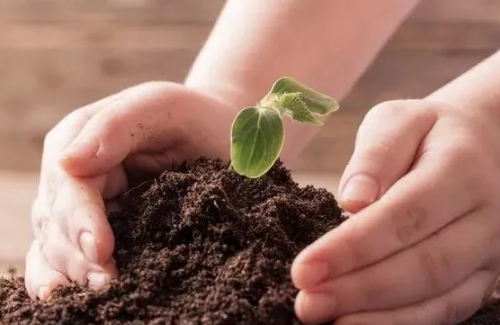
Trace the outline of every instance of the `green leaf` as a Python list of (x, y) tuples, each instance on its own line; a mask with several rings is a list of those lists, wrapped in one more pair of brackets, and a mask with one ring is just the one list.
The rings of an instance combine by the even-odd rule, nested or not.
[(282, 149), (284, 140), (284, 126), (279, 111), (263, 108), (249, 107), (242, 110), (235, 119), (232, 126), (231, 163), (234, 170), (241, 175), (251, 178), (257, 178), (265, 174), (274, 164), (278, 158)]
[(339, 109), (339, 104), (331, 98), (289, 77), (283, 77), (276, 81), (272, 87), (268, 96), (289, 93), (299, 93), (301, 98), (304, 102), (308, 110), (317, 115), (324, 116)]
[(302, 99), (300, 93), (294, 92), (296, 93), (284, 93), (277, 96), (273, 106), (278, 108), (282, 113), (290, 116), (293, 120), (304, 123), (314, 124), (321, 125), (322, 121), (315, 116), (307, 107), (306, 103)]
[(241, 175), (253, 178), (259, 177), (266, 173), (274, 164), (280, 155), (284, 140), (284, 127), (282, 119), (282, 115), (288, 115), (295, 121), (312, 124), (323, 124), (318, 117), (326, 115), (339, 109), (338, 103), (331, 98), (290, 78), (284, 77), (274, 83), (269, 93), (254, 107), (247, 107), (239, 113), (233, 122), (231, 138), (231, 164), (234, 170)]

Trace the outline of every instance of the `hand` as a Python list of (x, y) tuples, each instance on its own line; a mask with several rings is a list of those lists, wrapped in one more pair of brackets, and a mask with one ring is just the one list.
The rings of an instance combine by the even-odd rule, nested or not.
[(472, 107), (468, 107), (470, 113), (441, 103), (422, 100), (400, 100), (380, 104), (368, 113), (359, 130), (355, 150), (340, 183), (340, 202), (348, 210), (355, 213), (344, 224), (328, 233), (300, 253), (291, 269), (295, 285), (301, 289), (296, 301), (296, 312), (305, 323), (319, 323), (336, 319), (335, 325), (393, 324), (418, 325), (455, 324), (471, 316), (492, 293), (500, 268), (500, 131), (497, 125), (483, 117)]
[(106, 204), (128, 189), (130, 176), (138, 177), (161, 172), (176, 163), (202, 155), (228, 159), (230, 126), (234, 111), (226, 103), (178, 84), (155, 82), (134, 87), (75, 111), (63, 119), (47, 136), (45, 140), (38, 196), (33, 205), (32, 217), (35, 239), (26, 258), (26, 288), (31, 297), (47, 298), (55, 287), (67, 283), (68, 279), (93, 288), (99, 288), (117, 274), (112, 257), (114, 242), (113, 234), (106, 217)]

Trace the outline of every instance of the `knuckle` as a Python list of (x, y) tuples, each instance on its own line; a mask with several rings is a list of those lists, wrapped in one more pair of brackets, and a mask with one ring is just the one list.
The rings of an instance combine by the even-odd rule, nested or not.
[[(381, 103), (375, 106), (367, 113), (360, 126), (356, 138), (356, 145), (360, 145), (364, 142), (372, 146), (374, 142), (381, 143), (381, 146), (389, 149), (399, 142), (400, 135), (404, 134), (404, 130), (411, 129), (418, 127), (418, 129), (432, 125), (435, 121), (436, 115), (433, 109), (422, 109), (423, 106), (429, 106), (420, 101), (410, 100), (396, 100)], [(377, 141), (372, 141), (373, 135), (377, 135)], [(387, 136), (378, 139), (385, 134)], [(363, 141), (364, 138), (369, 141)]]
[(44, 225), (46, 223), (45, 219), (46, 219), (43, 214), (37, 213), (32, 216), (32, 228), (34, 232), (34, 234), (36, 238), (41, 236), (41, 232), (43, 231)]
[(358, 171), (359, 172), (364, 172), (371, 175), (376, 175), (383, 178), (383, 176), (387, 173), (386, 170), (388, 161), (388, 157), (390, 157), (394, 149), (394, 141), (387, 138), (381, 138), (375, 143), (367, 143), (363, 145), (358, 144), (356, 147), (351, 159), (348, 165), (349, 169)]
[(158, 95), (163, 96), (167, 94), (170, 94), (175, 87), (175, 84), (170, 82), (164, 81), (147, 81), (149, 82), (142, 83), (133, 87), (129, 88), (126, 92), (126, 94), (134, 95), (138, 94), (143, 95), (153, 96)]
[(47, 257), (53, 256), (55, 254), (59, 253), (59, 250), (54, 248), (56, 247), (55, 242), (61, 234), (59, 233), (58, 229), (58, 225), (54, 223), (52, 218), (48, 217), (45, 218), (40, 232), (40, 236), (36, 239), (38, 243), (38, 247), (41, 254)]
[(460, 307), (456, 304), (452, 302), (445, 302), (442, 315), (439, 324), (442, 325), (451, 325), (456, 324), (456, 322), (460, 320), (462, 312)]
[(49, 241), (51, 228), (51, 218), (46, 216), (42, 216), (39, 222), (36, 226), (35, 231), (35, 236), (40, 245), (40, 249), (44, 248), (44, 247), (47, 243)]
[(51, 249), (50, 241), (49, 239), (41, 238), (45, 236), (41, 236), (40, 238), (37, 238), (38, 244), (38, 251), (41, 256), (44, 256), (47, 260), (52, 262), (53, 260), (53, 255)]
[(47, 132), (44, 138), (43, 144), (43, 148), (46, 150), (48, 148), (55, 142), (56, 138), (56, 132), (57, 126)]
[(347, 236), (344, 237), (342, 241), (339, 242), (339, 247), (341, 250), (341, 254), (344, 266), (348, 270), (353, 270), (359, 267), (364, 264), (371, 259), (369, 255), (366, 254), (367, 250), (363, 249), (360, 246), (359, 234), (355, 231), (350, 231)]
[[(131, 124), (135, 123), (138, 113), (146, 114), (150, 117), (143, 119), (153, 124), (158, 123), (158, 115), (149, 112), (157, 112), (158, 107), (176, 107), (176, 104), (184, 99), (185, 92), (183, 86), (174, 83), (161, 81), (149, 81), (124, 90), (120, 102), (125, 104), (115, 106), (108, 111), (109, 113), (96, 120), (105, 137), (115, 137), (114, 132), (128, 132)], [(150, 128), (140, 127), (140, 132), (146, 132)], [(122, 108), (127, 106), (127, 110)]]
[(401, 208), (392, 214), (391, 212), (392, 225), (396, 238), (401, 245), (405, 246), (412, 244), (419, 239), (424, 229), (428, 219), (429, 214), (426, 208), (419, 205), (411, 204), (403, 204)]
[(401, 114), (402, 110), (406, 107), (406, 102), (408, 101), (402, 100), (393, 100), (389, 101), (385, 101), (374, 106), (367, 114), (367, 118), (375, 118), (383, 116), (392, 116)]
[(385, 121), (389, 119), (392, 120), (396, 119), (397, 120), (405, 119), (416, 120), (414, 119), (429, 121), (435, 121), (437, 116), (436, 109), (438, 106), (431, 102), (423, 100), (417, 100), (407, 99), (405, 100), (392, 100), (383, 102), (376, 105), (365, 115), (365, 120), (375, 120), (380, 122), (380, 120)]
[(40, 246), (39, 247), (39, 243), (37, 240), (33, 240), (31, 244), (25, 259), (26, 259), (26, 264), (27, 266), (31, 265), (30, 261), (31, 262), (33, 258)]
[(423, 275), (423, 284), (427, 286), (428, 292), (431, 293), (438, 292), (442, 288), (445, 283), (444, 279), (446, 279), (452, 271), (452, 266), (449, 257), (438, 249), (434, 249), (430, 250), (425, 250), (420, 252), (418, 256), (419, 260), (419, 267)]
[(44, 151), (51, 148), (55, 144), (60, 141), (62, 135), (63, 137), (66, 130), (74, 126), (72, 125), (83, 123), (89, 119), (90, 115), (85, 108), (79, 108), (66, 115), (60, 122), (46, 133), (44, 138), (43, 145)]
[(381, 102), (369, 110), (365, 117), (365, 121), (369, 120), (373, 120), (378, 122), (383, 121), (390, 119), (413, 118), (417, 118), (421, 116), (429, 116), (429, 114), (432, 110), (429, 109), (429, 104), (423, 102), (418, 100), (391, 100), (389, 101)]
[(368, 161), (377, 161), (384, 157), (392, 151), (394, 144), (394, 140), (387, 137), (380, 137), (376, 143), (369, 143), (369, 147), (361, 148), (360, 149), (358, 145), (358, 150), (354, 155), (358, 159), (362, 159)]
[(102, 141), (106, 141), (107, 139), (111, 138), (117, 134), (120, 134), (129, 130), (128, 126), (129, 124), (128, 122), (132, 115), (132, 112), (115, 111), (113, 114), (109, 114), (99, 120), (95, 121), (99, 125), (100, 137)]
[(445, 300), (441, 317), (439, 324), (442, 325), (453, 325), (461, 322), (472, 316), (482, 305), (482, 301), (478, 300), (472, 300), (464, 299), (460, 300), (454, 299), (452, 300), (446, 301)]
[(36, 229), (40, 229), (42, 224), (41, 223), (43, 218), (43, 214), (41, 206), (40, 198), (36, 198), (33, 203), (32, 205), (31, 212), (31, 219), (35, 228)]
[(63, 174), (58, 172), (54, 172), (47, 175), (45, 183), (46, 188), (44, 195), (44, 202), (46, 206), (45, 212), (44, 210), (43, 213), (47, 219), (49, 213), (48, 211), (56, 208), (55, 206), (60, 196), (65, 195), (68, 191), (68, 184), (71, 179)]
[(43, 241), (39, 241), (39, 252), (49, 267), (59, 272), (65, 272), (72, 256), (67, 254), (67, 250), (63, 247), (58, 247), (51, 238), (46, 239), (48, 240)]

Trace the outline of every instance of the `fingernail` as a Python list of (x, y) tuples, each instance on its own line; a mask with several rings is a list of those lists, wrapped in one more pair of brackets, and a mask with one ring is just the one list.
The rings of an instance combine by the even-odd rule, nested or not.
[(94, 235), (89, 232), (85, 232), (80, 233), (79, 242), (80, 248), (81, 250), (88, 260), (94, 263), (97, 263), (97, 253), (95, 239)]
[(374, 202), (378, 197), (380, 191), (378, 182), (372, 177), (368, 175), (364, 174), (357, 174), (348, 180), (342, 191), (341, 196), (341, 200), (344, 202), (348, 202), (368, 204)]
[(326, 293), (317, 293), (307, 292), (301, 291), (296, 299), (296, 309), (297, 313), (302, 321), (306, 323), (313, 323), (315, 324), (330, 321), (335, 317), (336, 313), (336, 303), (331, 295)]
[(311, 262), (307, 263), (302, 263), (298, 264), (295, 268), (294, 273), (300, 276), (297, 280), (300, 289), (308, 289), (313, 287), (328, 279), (330, 272), (328, 263), (323, 262)]
[(98, 272), (92, 271), (87, 274), (88, 286), (91, 289), (96, 290), (101, 288), (107, 284), (109, 280), (109, 276), (101, 272)]
[(98, 152), (100, 148), (100, 143), (96, 140), (76, 140), (64, 150), (62, 154), (63, 157), (72, 157), (87, 158), (92, 158), (96, 157)]
[(39, 288), (37, 292), (37, 296), (42, 300), (46, 300), (48, 299), (50, 295), (50, 291), (48, 287), (47, 286), (43, 286)]

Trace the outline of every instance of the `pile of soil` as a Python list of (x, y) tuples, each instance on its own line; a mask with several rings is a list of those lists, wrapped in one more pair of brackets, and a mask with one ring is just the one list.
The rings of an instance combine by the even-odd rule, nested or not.
[(293, 304), (296, 291), (291, 282), (289, 272), (294, 256), (307, 245), (342, 221), (341, 211), (331, 193), (310, 187), (300, 188), (291, 179), (288, 171), (277, 165), (264, 177), (254, 180), (239, 176), (218, 160), (200, 159), (190, 164), (185, 164), (176, 170), (163, 173), (159, 178), (135, 188), (124, 196), (122, 212), (111, 215), (110, 220), (116, 239), (115, 259), (121, 275), (106, 290), (92, 292), (75, 285), (57, 290), (48, 303), (31, 301), (26, 294), (21, 278), (0, 281), (0, 315), (4, 324), (135, 324), (231, 325), (244, 324), (301, 324), (294, 315)]
[[(109, 216), (116, 238), (116, 248), (114, 256), (121, 275), (105, 289), (96, 292), (74, 285), (58, 289), (49, 302), (31, 301), (25, 291), (22, 277), (0, 280), (0, 324), (39, 325), (121, 324), (138, 325), (247, 325), (301, 324), (293, 313), (294, 298), (297, 292), (290, 279), (290, 267), (295, 256), (307, 245), (345, 220), (333, 195), (325, 190), (308, 187), (300, 188), (291, 178), (289, 172), (278, 163), (266, 176), (256, 180), (247, 179), (236, 174), (220, 161), (201, 158), (195, 162), (182, 165), (176, 170), (163, 173), (159, 178), (143, 184), (126, 194), (123, 201), (123, 211)], [(500, 323), (500, 307), (484, 309), (464, 325), (487, 325)]]

